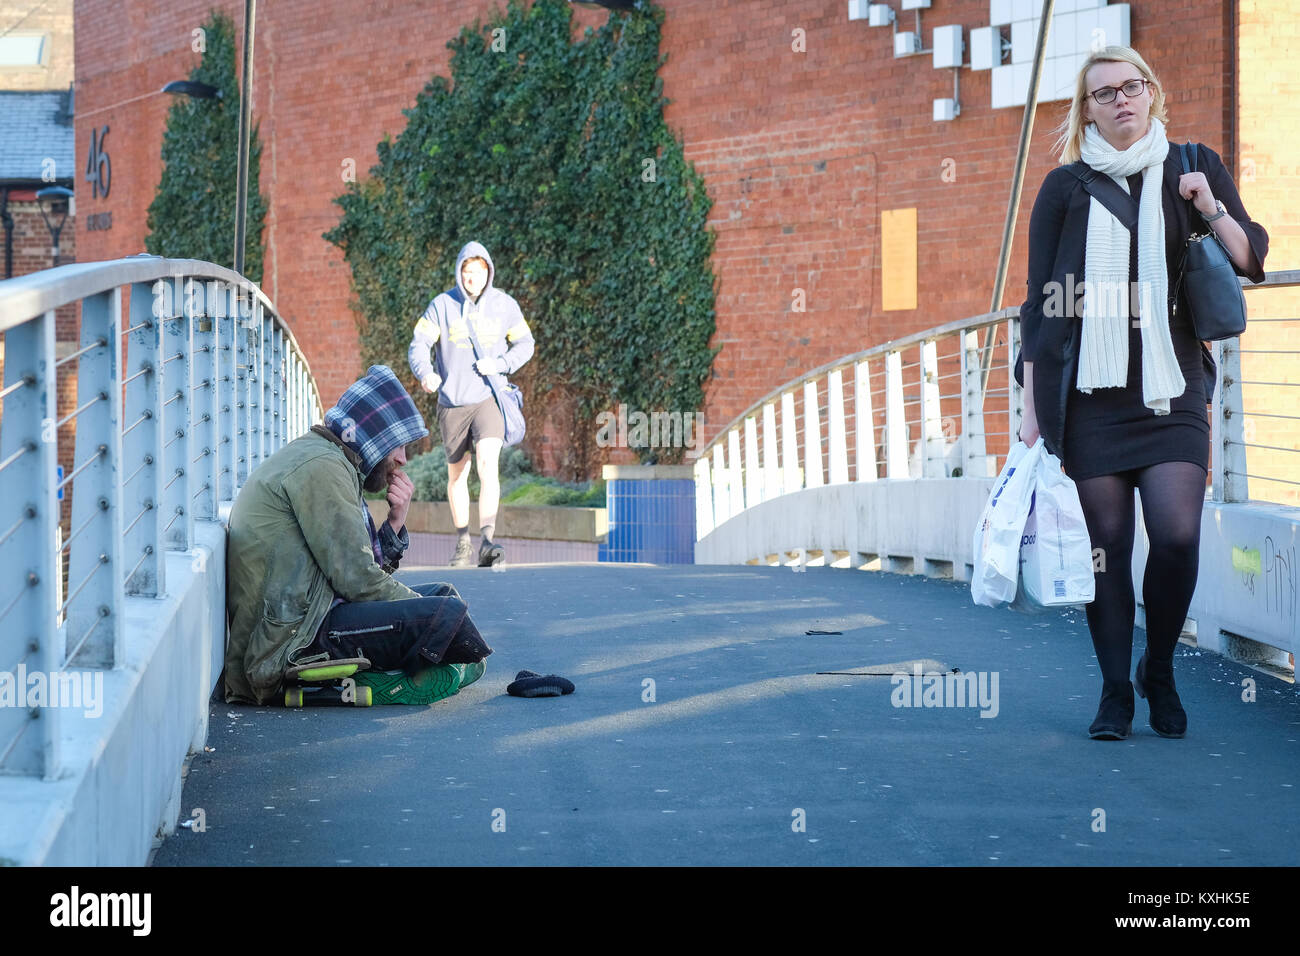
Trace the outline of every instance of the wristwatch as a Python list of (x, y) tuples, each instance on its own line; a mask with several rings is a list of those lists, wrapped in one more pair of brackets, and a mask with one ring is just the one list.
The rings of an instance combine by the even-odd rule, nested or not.
[(1201, 212), (1201, 217), (1206, 224), (1211, 223), (1227, 215), (1226, 209), (1220, 200), (1216, 200), (1217, 213), (1211, 216), (1207, 216)]

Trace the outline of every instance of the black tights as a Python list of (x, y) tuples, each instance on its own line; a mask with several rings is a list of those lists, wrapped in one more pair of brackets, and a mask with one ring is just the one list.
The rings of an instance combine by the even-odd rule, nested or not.
[(1140, 492), (1149, 545), (1143, 587), (1149, 657), (1157, 662), (1171, 661), (1197, 581), (1200, 526), (1206, 485), (1206, 470), (1191, 462), (1166, 462), (1127, 472), (1081, 480), (1076, 483), (1094, 551), (1095, 600), (1085, 608), (1094, 647), (1104, 682), (1128, 682), (1130, 673), (1135, 604), (1131, 565), (1136, 515), (1133, 488)]

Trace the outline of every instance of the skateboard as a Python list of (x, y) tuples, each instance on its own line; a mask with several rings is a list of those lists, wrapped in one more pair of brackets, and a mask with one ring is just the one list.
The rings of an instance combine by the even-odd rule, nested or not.
[(371, 686), (349, 679), (359, 672), (368, 670), (372, 663), (363, 657), (322, 661), (291, 667), (286, 671), (284, 705), (290, 708), (300, 708), (306, 706), (345, 706), (368, 707), (374, 703), (374, 695)]

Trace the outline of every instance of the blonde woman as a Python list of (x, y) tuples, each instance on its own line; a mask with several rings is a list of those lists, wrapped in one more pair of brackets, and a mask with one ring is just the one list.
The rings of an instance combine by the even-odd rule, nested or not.
[[(1049, 172), (1038, 192), (1029, 225), (1028, 298), (1021, 308), (1025, 413), (1019, 437), (1031, 445), (1040, 435), (1076, 483), (1094, 549), (1102, 549), (1105, 569), (1095, 573), (1096, 597), (1085, 610), (1103, 682), (1100, 706), (1088, 733), (1095, 739), (1124, 739), (1130, 734), (1135, 705), (1131, 675), (1135, 596), (1130, 566), (1135, 529), (1134, 487), (1139, 491), (1150, 547), (1143, 584), (1148, 644), (1134, 674), (1138, 693), (1149, 700), (1151, 728), (1162, 737), (1183, 737), (1188, 723), (1172, 675), (1174, 651), (1196, 585), (1200, 525), (1209, 455), (1206, 359), (1192, 329), (1185, 300), (1172, 298), (1185, 241), (1193, 231), (1214, 230), (1240, 274), (1261, 282), (1268, 240), (1265, 230), (1251, 220), (1218, 154), (1200, 146), (1197, 172), (1183, 173), (1179, 150), (1166, 139), (1165, 91), (1141, 55), (1127, 47), (1107, 47), (1085, 60), (1059, 143), (1061, 166)], [(1138, 219), (1132, 232), (1087, 191), (1072, 164), (1080, 160), (1103, 178), (1108, 176), (1137, 202)]]

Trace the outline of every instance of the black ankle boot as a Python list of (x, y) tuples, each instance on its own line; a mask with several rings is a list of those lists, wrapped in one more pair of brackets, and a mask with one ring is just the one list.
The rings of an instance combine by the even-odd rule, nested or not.
[(1089, 736), (1093, 739), (1124, 740), (1130, 734), (1135, 707), (1133, 686), (1129, 681), (1115, 682), (1106, 681), (1103, 685), (1103, 692), (1096, 718), (1089, 729)]
[(1145, 652), (1137, 665), (1135, 686), (1137, 694), (1147, 699), (1150, 707), (1149, 725), (1160, 736), (1170, 738), (1183, 738), (1186, 732), (1187, 718), (1175, 686), (1172, 661), (1162, 662), (1150, 660)]

